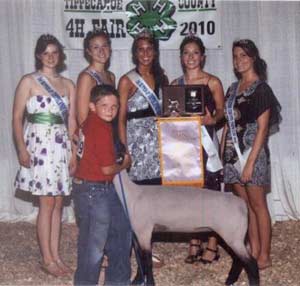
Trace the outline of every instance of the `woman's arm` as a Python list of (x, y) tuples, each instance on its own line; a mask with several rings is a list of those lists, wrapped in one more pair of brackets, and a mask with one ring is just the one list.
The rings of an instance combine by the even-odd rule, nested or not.
[(118, 89), (118, 90), (120, 97), (120, 103), (118, 123), (118, 128), (119, 136), (121, 141), (126, 147), (128, 150), (127, 145), (127, 130), (126, 132), (127, 126), (127, 106), (128, 100), (130, 97), (134, 88), (134, 87), (132, 83), (129, 78), (125, 75), (123, 76), (122, 76), (119, 82)]
[(91, 77), (91, 76), (84, 72), (81, 72), (79, 76), (77, 81), (76, 96), (76, 100), (77, 120), (79, 125), (80, 125), (84, 122), (88, 115), (89, 109), (89, 105), (90, 95), (91, 89), (95, 86), (95, 82)]
[(205, 116), (203, 116), (202, 120), (202, 124), (205, 125), (215, 125), (218, 121), (222, 119), (224, 115), (224, 94), (223, 87), (221, 82), (217, 77), (213, 76), (212, 77), (208, 83), (210, 90), (211, 90), (214, 101), (215, 102), (216, 110), (214, 114), (211, 114), (207, 108), (206, 107), (206, 112)]
[(254, 168), (254, 165), (259, 153), (265, 142), (268, 133), (268, 129), (270, 113), (270, 109), (269, 109), (264, 112), (258, 117), (257, 122), (258, 126), (256, 135), (253, 143), (251, 152), (250, 153), (245, 166), (242, 172), (241, 179), (243, 182), (247, 182), (251, 180)]
[(70, 80), (67, 80), (66, 85), (67, 83), (67, 88), (69, 92), (69, 111), (68, 126), (69, 136), (71, 139), (77, 127), (76, 116), (76, 110), (75, 103), (76, 105), (75, 94), (75, 87), (74, 83)]
[(32, 81), (29, 76), (24, 76), (20, 81), (17, 87), (14, 99), (13, 108), (13, 116), (12, 120), (14, 139), (15, 139), (18, 155), (18, 159), (21, 166), (29, 168), (30, 166), (30, 156), (27, 150), (26, 145), (24, 141), (23, 128), (23, 118), (26, 107), (26, 102), (30, 96)]
[(116, 87), (115, 75), (111, 72), (109, 72), (111, 82), (112, 82), (113, 87)]
[(72, 154), (69, 163), (69, 172), (71, 176), (75, 173), (77, 165), (76, 152), (76, 146), (73, 141), (73, 137), (77, 126), (75, 110), (75, 103), (76, 105), (75, 96), (75, 87), (74, 83), (70, 80), (67, 80), (67, 82), (69, 93), (69, 110), (68, 129), (69, 137), (71, 141), (72, 150)]
[(121, 170), (126, 169), (130, 167), (131, 161), (130, 157), (128, 153), (126, 153), (124, 157), (124, 159), (121, 165), (117, 164), (112, 165), (103, 167), (101, 167), (101, 170), (104, 175), (113, 175), (119, 173)]

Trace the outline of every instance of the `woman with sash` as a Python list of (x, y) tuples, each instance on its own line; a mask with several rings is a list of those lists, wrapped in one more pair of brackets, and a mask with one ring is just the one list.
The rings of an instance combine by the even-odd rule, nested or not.
[[(23, 76), (18, 85), (16, 90), (13, 108), (13, 129), (18, 155), (19, 162), (21, 166), (17, 174), (15, 184), (16, 188), (29, 192), (39, 197), (39, 210), (37, 220), (37, 234), (42, 256), (41, 269), (48, 274), (58, 277), (70, 274), (71, 270), (62, 260), (59, 253), (59, 244), (61, 232), (61, 221), (64, 196), (70, 195), (71, 187), (71, 175), (75, 171), (76, 163), (75, 157), (71, 155), (71, 137), (76, 127), (75, 112), (75, 88), (73, 82), (59, 74), (65, 67), (64, 63), (65, 57), (61, 43), (53, 35), (40, 35), (35, 48), (35, 60), (36, 72)], [(26, 124), (23, 133), (23, 118), (26, 114)]]
[(111, 53), (111, 41), (108, 34), (101, 30), (97, 30), (88, 32), (84, 40), (84, 56), (89, 63), (88, 67), (87, 67), (80, 73), (77, 81), (76, 92), (77, 119), (80, 126), (86, 118), (88, 114), (89, 108), (90, 92), (93, 87), (97, 85), (106, 84), (111, 85), (115, 87), (115, 76), (112, 72), (108, 71), (108, 69)]
[[(129, 175), (132, 181), (138, 184), (161, 184), (158, 142), (158, 132), (155, 117), (161, 115), (161, 102), (162, 104), (161, 89), (162, 86), (168, 84), (168, 79), (165, 74), (159, 63), (159, 49), (158, 42), (149, 32), (145, 31), (138, 35), (134, 40), (132, 47), (132, 54), (133, 62), (136, 67), (121, 77), (118, 88), (120, 96), (119, 123), (119, 135), (121, 142), (125, 145), (128, 150), (132, 160), (132, 164), (129, 171)], [(153, 259), (154, 266), (158, 267), (162, 265), (162, 261), (154, 254)]]
[[(115, 75), (110, 71), (108, 69), (110, 62), (111, 52), (112, 54), (111, 45), (111, 41), (109, 35), (101, 29), (96, 29), (87, 33), (83, 43), (84, 58), (88, 61), (89, 65), (81, 71), (77, 79), (76, 92), (76, 111), (77, 121), (80, 126), (84, 122), (88, 115), (89, 109), (90, 96), (92, 88), (97, 85), (107, 84), (115, 87)], [(119, 142), (118, 135), (118, 129), (117, 127), (118, 121), (116, 117), (113, 121), (113, 134), (115, 143), (116, 153), (119, 159), (120, 151), (117, 147), (117, 143)], [(104, 256), (102, 267), (108, 266), (107, 256)]]
[(131, 180), (138, 184), (161, 184), (159, 163), (158, 138), (157, 127), (155, 121), (155, 117), (161, 115), (161, 86), (168, 84), (168, 80), (164, 72), (159, 63), (159, 50), (158, 43), (149, 32), (143, 32), (136, 37), (132, 46), (132, 55), (133, 61), (136, 67), (121, 77), (119, 84), (120, 101), (119, 122), (119, 132), (120, 140), (127, 146), (132, 160), (132, 164), (129, 173)]
[[(205, 48), (201, 39), (193, 35), (185, 37), (180, 46), (180, 56), (184, 75), (174, 80), (171, 84), (184, 85), (199, 85), (203, 88), (205, 104), (205, 115), (201, 117), (202, 126), (201, 130), (202, 136), (205, 182), (205, 188), (220, 191), (220, 171), (222, 167), (218, 152), (218, 144), (216, 134), (215, 125), (224, 117), (224, 95), (221, 81), (215, 76), (204, 71), (203, 67), (205, 59)], [(217, 240), (215, 236), (209, 237), (207, 246), (203, 254), (200, 239), (192, 239), (190, 242), (189, 253), (184, 262), (192, 264), (200, 260), (203, 264), (210, 263), (219, 259), (219, 254), (217, 246)]]
[(226, 97), (226, 110), (225, 114), (227, 121), (222, 138), (222, 143), (225, 147), (223, 156), (224, 164), (224, 182), (227, 184), (232, 184), (234, 192), (247, 202), (249, 211), (249, 238), (252, 256), (257, 259), (258, 265), (261, 270), (271, 266), (270, 250), (271, 242), (271, 222), (266, 200), (266, 188), (270, 183), (270, 158), (268, 146), (268, 138), (270, 134), (278, 130), (278, 124), (280, 121), (280, 106), (270, 87), (266, 82), (267, 74), (267, 66), (264, 60), (260, 56), (257, 48), (253, 41), (246, 39), (234, 42), (232, 49), (234, 71), (238, 81), (233, 83), (228, 90)]

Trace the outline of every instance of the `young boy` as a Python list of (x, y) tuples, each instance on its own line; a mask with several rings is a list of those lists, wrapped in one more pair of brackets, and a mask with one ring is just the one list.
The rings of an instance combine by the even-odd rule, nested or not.
[(115, 164), (115, 153), (114, 149), (111, 122), (116, 117), (119, 106), (118, 92), (111, 85), (100, 85), (93, 88), (91, 92), (88, 117), (79, 131), (79, 141), (77, 154), (80, 159), (78, 165), (73, 181), (73, 196), (76, 215), (79, 227), (77, 267), (74, 278), (74, 285), (97, 285), (99, 280), (100, 268), (103, 257), (104, 248), (109, 261), (105, 274), (105, 285), (130, 285), (130, 266), (131, 234), (130, 225), (127, 217), (113, 185), (112, 181), (115, 174), (130, 166), (130, 158), (128, 154), (125, 154), (122, 164)]

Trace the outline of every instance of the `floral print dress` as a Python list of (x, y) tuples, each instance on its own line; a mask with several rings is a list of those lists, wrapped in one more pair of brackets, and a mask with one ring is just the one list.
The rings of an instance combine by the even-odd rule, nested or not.
[[(15, 182), (15, 187), (22, 190), (32, 192), (33, 195), (46, 195), (50, 196), (65, 195), (69, 195), (71, 190), (71, 179), (69, 175), (68, 166), (69, 160), (71, 156), (71, 143), (68, 136), (68, 131), (65, 124), (47, 124), (27, 123), (25, 126), (24, 138), (27, 149), (30, 155), (30, 168), (26, 168), (21, 166), (17, 174)], [(29, 98), (26, 104), (26, 109), (29, 114), (40, 113), (50, 113), (58, 115), (60, 114), (59, 108), (55, 101), (51, 96), (40, 95), (36, 95)], [(65, 95), (62, 100), (68, 107), (68, 99)]]
[[(257, 120), (260, 115), (267, 110), (270, 109), (269, 127), (269, 133), (259, 153), (254, 165), (254, 169), (251, 181), (248, 182), (249, 185), (256, 185), (261, 186), (270, 184), (270, 155), (268, 145), (268, 137), (279, 130), (279, 124), (281, 121), (280, 111), (281, 107), (269, 85), (263, 81), (255, 81), (249, 88), (242, 93), (237, 94), (233, 108), (239, 147), (242, 153), (248, 150), (253, 145), (258, 128)], [(225, 139), (224, 162), (224, 182), (228, 184), (242, 183), (240, 179), (240, 171), (237, 167), (238, 156), (234, 146), (230, 131), (228, 131)], [(227, 100), (237, 90), (238, 84), (237, 82), (232, 84), (228, 91), (226, 96)]]
[[(143, 95), (137, 91), (136, 91), (128, 101), (128, 114), (129, 116), (127, 124), (127, 142), (132, 161), (129, 173), (130, 179), (137, 182), (140, 181), (160, 178), (160, 167), (158, 141), (158, 131), (154, 113), (149, 104)], [(138, 115), (136, 116), (130, 117), (132, 113)]]

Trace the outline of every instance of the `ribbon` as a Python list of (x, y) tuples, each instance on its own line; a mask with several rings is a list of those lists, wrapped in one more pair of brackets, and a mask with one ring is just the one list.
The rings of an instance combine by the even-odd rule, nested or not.
[(55, 101), (59, 108), (61, 117), (62, 117), (63, 121), (68, 128), (68, 109), (62, 98), (58, 93), (51, 85), (45, 76), (42, 75), (38, 73), (37, 72), (34, 76), (35, 80), (41, 85)]
[(102, 85), (103, 83), (103, 82), (100, 77), (99, 75), (95, 70), (91, 69), (86, 69), (85, 72), (87, 73), (96, 81), (97, 85)]
[(138, 92), (142, 95), (143, 95), (152, 108), (156, 116), (161, 115), (162, 112), (161, 107), (160, 101), (158, 99), (156, 95), (143, 79), (135, 70), (131, 70), (127, 75), (128, 77), (138, 89)]
[(55, 114), (51, 113), (33, 113), (35, 114), (30, 113), (28, 115), (27, 113), (27, 118), (28, 122), (38, 124), (47, 124), (51, 125), (56, 124), (62, 124), (64, 123), (60, 115)]

